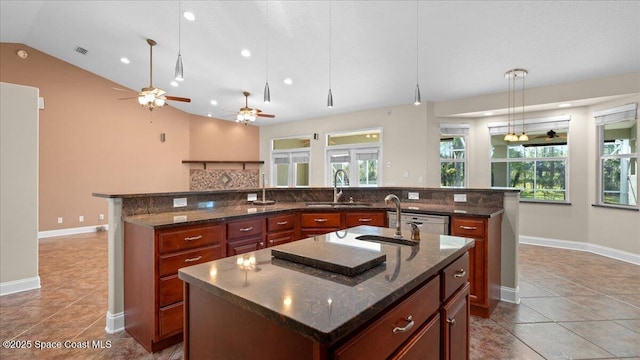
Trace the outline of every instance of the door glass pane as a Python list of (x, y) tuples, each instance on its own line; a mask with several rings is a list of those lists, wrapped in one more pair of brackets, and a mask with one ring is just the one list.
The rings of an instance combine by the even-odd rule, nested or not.
[(309, 186), (309, 163), (307, 162), (298, 162), (300, 163), (295, 163), (295, 186)]
[(349, 171), (349, 164), (348, 162), (344, 162), (342, 163), (331, 163), (332, 170), (331, 175), (331, 184), (333, 185), (334, 178), (338, 181), (335, 183), (339, 186), (348, 186), (348, 184), (346, 180), (348, 176), (344, 176), (344, 173), (342, 173), (338, 174), (337, 178), (335, 178), (336, 171), (340, 169), (343, 169), (348, 175)]
[(276, 176), (276, 186), (281, 187), (287, 187), (288, 185), (288, 181), (289, 165), (288, 163), (286, 164), (275, 164)]
[(378, 159), (372, 159), (370, 160), (358, 160), (359, 178), (359, 186), (373, 186), (377, 185), (378, 177)]

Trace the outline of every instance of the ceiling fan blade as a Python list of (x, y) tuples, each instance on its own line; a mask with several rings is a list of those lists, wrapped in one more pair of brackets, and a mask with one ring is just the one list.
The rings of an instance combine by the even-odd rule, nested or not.
[(120, 98), (117, 100), (124, 100), (135, 99), (139, 96), (136, 96), (132, 97)]
[(181, 97), (177, 97), (173, 96), (165, 95), (165, 98), (168, 100), (184, 102), (191, 102), (191, 99), (189, 98)]
[(112, 87), (113, 90), (125, 92), (129, 92), (133, 93), (136, 91), (131, 90), (118, 88), (114, 87)]
[(275, 115), (269, 114), (258, 113), (257, 115), (256, 113), (256, 116), (261, 117), (271, 118), (275, 118)]

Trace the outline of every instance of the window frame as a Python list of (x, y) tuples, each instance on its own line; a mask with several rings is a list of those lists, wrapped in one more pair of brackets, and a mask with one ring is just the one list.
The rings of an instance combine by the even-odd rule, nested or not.
[[(271, 182), (273, 187), (282, 188), (310, 188), (312, 166), (311, 153), (311, 146), (305, 147), (285, 149), (274, 150), (274, 144), (276, 140), (297, 139), (301, 139), (308, 140), (310, 145), (312, 137), (311, 135), (301, 135), (297, 136), (281, 137), (271, 139), (271, 144), (270, 148), (271, 156)], [(306, 156), (308, 159), (308, 172), (309, 185), (300, 186), (296, 184), (297, 174), (297, 166), (294, 165), (299, 162), (293, 162), (293, 159), (297, 156)], [(286, 186), (278, 185), (277, 178), (278, 175), (276, 158), (288, 158), (288, 162), (289, 166)]]
[(468, 175), (469, 133), (470, 126), (467, 124), (440, 124), (440, 140), (439, 144), (441, 147), (443, 137), (458, 137), (463, 139), (464, 143), (464, 159), (444, 159), (440, 157), (439, 167), (440, 179), (442, 179), (442, 164), (445, 163), (463, 163), (464, 175), (463, 184), (460, 186), (446, 186), (442, 185), (442, 180), (440, 182), (440, 188), (449, 188), (453, 189), (460, 188), (464, 188), (468, 187), (469, 178)]
[[(332, 152), (348, 152), (349, 156), (349, 172), (348, 170), (349, 185), (344, 185), (351, 187), (380, 187), (382, 179), (382, 140), (383, 133), (382, 128), (369, 128), (364, 129), (341, 131), (326, 133), (324, 142), (325, 146), (325, 185), (333, 187), (333, 180), (334, 174), (331, 159)], [(378, 176), (375, 184), (360, 184), (358, 160), (358, 154), (366, 154), (369, 153), (377, 153), (377, 162), (378, 160), (377, 171)], [(352, 144), (328, 145), (329, 137), (343, 134), (372, 132), (373, 131), (379, 132), (378, 142)]]

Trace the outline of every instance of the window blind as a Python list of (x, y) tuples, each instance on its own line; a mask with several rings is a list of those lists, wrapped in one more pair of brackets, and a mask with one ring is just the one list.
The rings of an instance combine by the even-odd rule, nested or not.
[(452, 135), (467, 136), (469, 133), (469, 125), (467, 124), (441, 124), (440, 127), (440, 134), (443, 135)]
[[(563, 115), (559, 116), (545, 118), (525, 119), (525, 132), (532, 132), (565, 129), (569, 128), (570, 115)], [(507, 122), (488, 123), (490, 135), (495, 135), (506, 134), (508, 131)], [(522, 120), (515, 121), (515, 132), (518, 133), (522, 132)], [(514, 124), (511, 124), (511, 132), (514, 132)]]
[(595, 121), (596, 125), (603, 125), (611, 123), (637, 119), (637, 103), (631, 103), (622, 106), (596, 111), (593, 114)]

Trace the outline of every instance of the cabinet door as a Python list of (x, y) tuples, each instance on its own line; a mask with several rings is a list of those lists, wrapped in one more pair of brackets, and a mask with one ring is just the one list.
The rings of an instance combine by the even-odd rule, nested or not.
[(395, 360), (440, 360), (440, 328), (441, 324), (440, 319), (440, 315), (437, 314), (428, 322), (389, 359)]
[(227, 256), (232, 256), (249, 252), (258, 250), (264, 248), (265, 246), (261, 236), (257, 237), (233, 241), (229, 241), (227, 244)]
[(469, 296), (469, 286), (467, 285), (453, 296), (442, 308), (442, 335), (444, 358), (446, 360), (465, 360), (469, 358), (469, 317), (470, 313)]
[(288, 243), (294, 240), (294, 236), (295, 232), (293, 231), (288, 231), (284, 232), (281, 232), (267, 235), (267, 245), (268, 247), (275, 246), (282, 244)]
[(474, 238), (475, 242), (475, 246), (469, 250), (469, 270), (470, 292), (470, 297), (472, 302), (482, 305), (487, 303), (486, 289), (487, 285), (485, 266), (486, 262), (486, 242), (484, 239)]

